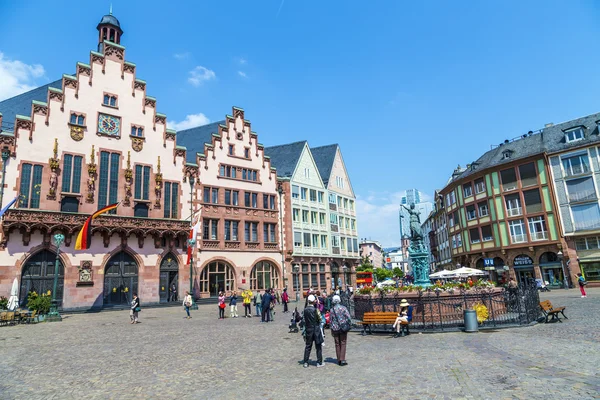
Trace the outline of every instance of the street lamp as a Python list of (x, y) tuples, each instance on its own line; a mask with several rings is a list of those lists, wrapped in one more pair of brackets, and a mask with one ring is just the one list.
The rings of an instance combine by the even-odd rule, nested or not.
[(63, 320), (58, 310), (59, 301), (56, 297), (58, 282), (59, 266), (60, 258), (60, 247), (65, 240), (65, 236), (59, 233), (54, 235), (54, 241), (57, 249), (56, 254), (54, 276), (52, 295), (52, 299), (51, 308), (49, 313), (45, 321), (52, 322), (58, 322)]
[[(190, 276), (189, 281), (190, 287), (189, 291), (192, 299), (192, 304), (190, 309), (197, 310), (198, 306), (194, 298), (193, 291), (193, 255), (194, 247), (196, 244), (193, 238), (189, 238), (188, 242), (190, 258), (190, 272), (189, 270)], [(193, 228), (194, 219), (193, 206), (193, 191), (194, 187), (195, 179), (192, 175), (189, 176), (190, 190), (190, 233)]]
[(292, 267), (294, 275), (295, 273), (296, 275), (296, 283), (295, 287), (296, 301), (297, 303), (299, 300), (299, 294), (298, 290), (299, 290), (298, 286), (299, 282), (299, 267), (300, 266), (296, 265)]
[(564, 256), (561, 250), (558, 251), (557, 256), (560, 261), (563, 274), (563, 279), (564, 281), (563, 286), (564, 284), (564, 289), (569, 289), (568, 278), (568, 276), (565, 269), (564, 262)]

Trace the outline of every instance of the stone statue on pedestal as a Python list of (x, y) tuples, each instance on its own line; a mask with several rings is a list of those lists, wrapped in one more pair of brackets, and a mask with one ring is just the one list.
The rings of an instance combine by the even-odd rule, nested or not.
[(419, 211), (415, 209), (415, 205), (411, 203), (410, 208), (402, 205), (408, 212), (410, 217), (411, 244), (409, 248), (409, 252), (415, 285), (426, 287), (431, 285), (429, 278), (429, 255), (427, 250), (423, 243), (423, 237), (419, 215), (421, 215)]

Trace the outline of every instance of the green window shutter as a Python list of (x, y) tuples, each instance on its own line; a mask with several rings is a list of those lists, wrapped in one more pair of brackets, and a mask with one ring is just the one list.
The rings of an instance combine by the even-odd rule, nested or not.
[(25, 208), (29, 208), (29, 199), (31, 183), (31, 177), (32, 165), (27, 163), (22, 165), (21, 172), (20, 192), (19, 194), (20, 196), (19, 207)]
[(164, 218), (171, 218), (171, 184), (170, 182), (166, 182), (164, 188), (164, 206), (163, 204), (164, 212)]
[(62, 182), (62, 192), (70, 193), (71, 189), (71, 173), (73, 157), (72, 155), (67, 154), (63, 156), (64, 163), (63, 161)]
[(34, 165), (33, 169), (32, 188), (31, 201), (30, 208), (39, 208), (42, 177), (43, 166), (39, 165)]
[(149, 200), (149, 189), (150, 173), (150, 169), (149, 165), (144, 167), (143, 184), (143, 199), (145, 200)]
[(173, 183), (172, 186), (171, 207), (171, 218), (178, 218), (178, 202), (179, 198), (178, 193), (178, 183)]
[(81, 176), (81, 172), (83, 160), (83, 156), (76, 156), (74, 157), (73, 168), (73, 173), (72, 188), (71, 186), (72, 193), (80, 193)]
[(141, 199), (142, 189), (142, 179), (143, 179), (142, 175), (143, 167), (139, 165), (135, 165), (135, 189), (134, 198), (137, 199)]
[(104, 151), (100, 152), (100, 166), (99, 183), (98, 206), (100, 208), (104, 208), (107, 204), (108, 188), (109, 164), (109, 153)]

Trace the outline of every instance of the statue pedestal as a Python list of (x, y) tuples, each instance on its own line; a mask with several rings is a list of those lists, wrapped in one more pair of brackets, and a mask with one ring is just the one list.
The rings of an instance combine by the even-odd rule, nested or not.
[(409, 251), (410, 258), (413, 272), (415, 286), (427, 287), (432, 286), (429, 277), (429, 253), (418, 250), (420, 251)]

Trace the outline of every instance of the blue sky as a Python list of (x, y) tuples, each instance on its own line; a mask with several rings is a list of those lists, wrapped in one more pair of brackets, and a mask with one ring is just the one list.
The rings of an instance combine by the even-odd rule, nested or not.
[[(399, 241), (397, 205), (404, 189), (414, 187), (431, 196), (434, 190), (442, 187), (455, 167), (474, 161), (492, 145), (542, 127), (547, 122), (560, 122), (598, 111), (600, 53), (598, 49), (600, 4), (593, 1), (507, 1), (453, 2), (265, 0), (259, 1), (113, 1), (113, 13), (121, 22), (127, 59), (137, 64), (138, 77), (148, 82), (148, 93), (158, 99), (158, 108), (175, 126), (220, 120), (236, 105), (244, 108), (262, 144), (272, 145), (305, 139), (313, 146), (339, 142), (359, 203), (359, 234), (392, 246)], [(111, 1), (73, 2), (41, 1), (0, 1), (3, 29), (0, 39), (0, 99), (73, 72), (77, 61), (87, 62), (97, 39), (96, 25), (109, 8)]]

